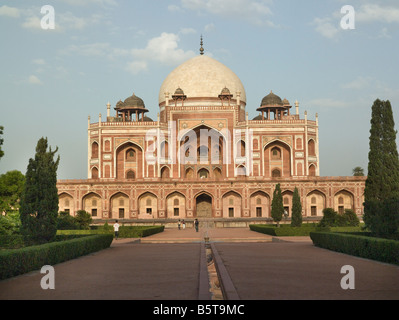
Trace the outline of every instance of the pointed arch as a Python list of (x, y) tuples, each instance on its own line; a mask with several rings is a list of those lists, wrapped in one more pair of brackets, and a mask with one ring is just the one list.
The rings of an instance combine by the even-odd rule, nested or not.
[[(289, 177), (293, 175), (293, 154), (291, 145), (284, 141), (276, 138), (264, 144), (263, 149), (262, 155), (263, 165), (263, 175), (266, 177), (273, 177), (273, 170), (277, 169), (281, 172), (281, 177)], [(275, 175), (277, 175), (277, 171), (275, 171)]]
[[(342, 189), (335, 193), (334, 198), (334, 210), (338, 212), (339, 214), (343, 214), (346, 208), (347, 209), (354, 210), (354, 194), (350, 191), (346, 189)], [(339, 199), (342, 199), (341, 203), (340, 203)]]
[(176, 219), (182, 219), (186, 217), (186, 199), (185, 195), (180, 192), (176, 191), (175, 191), (171, 193), (166, 197), (167, 211), (167, 218)]
[(260, 190), (253, 192), (250, 196), (250, 211), (251, 217), (270, 217), (270, 207), (271, 203), (270, 196), (265, 192), (261, 190)]
[(158, 216), (158, 197), (153, 193), (148, 191), (143, 193), (138, 197), (138, 200), (139, 218), (144, 219), (148, 219), (157, 218)]
[(242, 208), (242, 196), (237, 192), (233, 190), (227, 192), (222, 196), (223, 216), (225, 218), (235, 218), (240, 217), (242, 216), (241, 212)]
[(82, 200), (82, 209), (90, 214), (91, 214), (93, 219), (100, 218), (102, 217), (102, 197), (98, 194), (94, 192), (88, 192), (87, 194), (83, 195)]
[(115, 218), (124, 219), (129, 218), (130, 208), (130, 201), (129, 197), (126, 193), (119, 191), (110, 196), (110, 213), (111, 217)]
[[(114, 171), (116, 178), (122, 180), (127, 179), (126, 174), (130, 169), (135, 171), (135, 178), (142, 178), (144, 171), (144, 152), (142, 147), (138, 144), (134, 142), (129, 140), (130, 141), (125, 141), (116, 146), (114, 153)], [(135, 154), (135, 161), (127, 160), (128, 152), (133, 151)]]

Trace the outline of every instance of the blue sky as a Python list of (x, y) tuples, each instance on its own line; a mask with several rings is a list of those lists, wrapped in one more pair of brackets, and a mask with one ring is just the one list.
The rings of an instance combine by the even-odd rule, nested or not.
[[(165, 77), (179, 64), (199, 53), (199, 35), (203, 34), (205, 52), (232, 69), (240, 78), (246, 90), (248, 115), (255, 118), (261, 99), (271, 91), (293, 103), (299, 100), (301, 115), (306, 109), (309, 119), (315, 119), (315, 113), (319, 114), (320, 154), (321, 176), (350, 176), (355, 166), (367, 167), (371, 107), (376, 98), (392, 101), (397, 130), (399, 122), (399, 2), (395, 0), (374, 1), (360, 0), (343, 1), (339, 0), (279, 0), (179, 0), (137, 1), (115, 0), (63, 0), (45, 1), (0, 1), (0, 37), (1, 41), (0, 62), (0, 125), (4, 126), (4, 156), (0, 161), (0, 174), (15, 169), (25, 173), (29, 158), (34, 156), (37, 141), (44, 135), (54, 149), (58, 145), (61, 160), (57, 177), (61, 179), (87, 179), (87, 117), (97, 122), (99, 113), (106, 117), (106, 105), (109, 100), (112, 106), (134, 93), (145, 101), (149, 116), (156, 120), (158, 109), (158, 92)], [(344, 30), (339, 26), (342, 18), (341, 8), (345, 5), (352, 5), (355, 11), (355, 29)], [(55, 30), (41, 29), (41, 7), (49, 4), (54, 8)]]

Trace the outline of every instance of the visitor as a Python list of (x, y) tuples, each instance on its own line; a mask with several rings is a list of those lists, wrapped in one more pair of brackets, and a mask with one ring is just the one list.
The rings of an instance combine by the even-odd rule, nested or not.
[(185, 228), (185, 221), (183, 219), (182, 223), (183, 231)]
[(115, 235), (115, 239), (118, 240), (119, 230), (119, 226), (118, 221), (117, 219), (114, 225), (113, 224)]
[(180, 230), (181, 222), (179, 218), (178, 223), (178, 230)]
[(198, 219), (195, 219), (194, 225), (195, 227), (196, 232), (198, 232), (199, 223)]

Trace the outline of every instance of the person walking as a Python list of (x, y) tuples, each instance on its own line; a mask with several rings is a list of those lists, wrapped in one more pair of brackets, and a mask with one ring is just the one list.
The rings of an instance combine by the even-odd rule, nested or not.
[(183, 231), (185, 228), (185, 221), (183, 219), (182, 223)]
[(199, 223), (198, 219), (195, 219), (194, 224), (196, 232), (198, 232), (199, 224)]
[(116, 220), (115, 224), (112, 226), (114, 227), (115, 239), (118, 240), (119, 231), (119, 227), (120, 225), (118, 224), (118, 220)]
[(181, 224), (180, 218), (178, 221), (178, 230), (180, 230)]

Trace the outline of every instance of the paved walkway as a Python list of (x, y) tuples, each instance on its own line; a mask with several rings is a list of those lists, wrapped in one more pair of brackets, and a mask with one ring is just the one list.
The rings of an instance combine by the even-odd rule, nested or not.
[[(201, 230), (197, 232), (192, 229), (179, 230), (175, 229), (167, 229), (162, 233), (141, 239), (126, 239), (114, 240), (110, 248), (54, 266), (55, 270), (55, 290), (42, 290), (39, 281), (45, 276), (36, 271), (0, 282), (0, 300), (13, 299), (21, 300), (26, 299), (55, 300), (60, 299), (95, 300), (189, 300), (206, 299), (209, 295), (207, 265), (203, 238), (208, 236), (222, 283), (229, 290), (230, 297), (243, 300), (304, 299), (399, 299), (399, 267), (350, 256), (314, 247), (309, 237), (278, 238), (239, 228)], [(339, 284), (343, 276), (340, 272), (342, 265), (352, 265), (355, 269), (355, 290), (343, 290)]]

